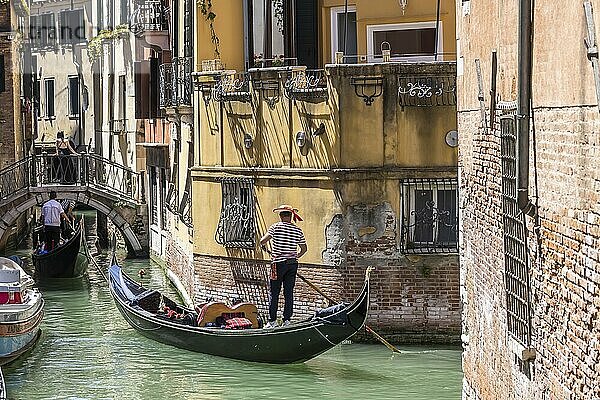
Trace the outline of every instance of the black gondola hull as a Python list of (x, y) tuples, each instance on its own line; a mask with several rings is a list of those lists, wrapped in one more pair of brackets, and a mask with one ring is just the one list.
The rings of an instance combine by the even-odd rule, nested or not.
[(81, 223), (73, 235), (65, 244), (46, 254), (32, 254), (32, 259), (35, 269), (35, 276), (42, 279), (67, 278), (74, 278), (82, 276), (86, 271), (88, 266), (84, 243), (85, 237), (83, 233), (83, 227)]
[(368, 281), (357, 299), (340, 312), (348, 313), (344, 323), (330, 322), (335, 320), (335, 315), (320, 319), (313, 319), (274, 329), (259, 329), (231, 330), (216, 328), (207, 328), (188, 325), (172, 320), (160, 317), (135, 305), (121, 289), (122, 285), (129, 280), (125, 275), (123, 280), (117, 279), (112, 266), (109, 280), (110, 288), (118, 308), (128, 323), (142, 335), (157, 341), (191, 351), (247, 361), (269, 363), (294, 363), (306, 361), (330, 349), (355, 334), (365, 324), (369, 303), (369, 294)]

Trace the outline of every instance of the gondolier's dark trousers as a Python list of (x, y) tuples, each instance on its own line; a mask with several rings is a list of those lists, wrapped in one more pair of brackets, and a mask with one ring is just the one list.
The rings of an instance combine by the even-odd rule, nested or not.
[(297, 259), (289, 259), (284, 261), (276, 263), (277, 276), (277, 280), (270, 280), (270, 292), (269, 315), (269, 321), (275, 321), (277, 318), (277, 312), (280, 292), (283, 284), (284, 294), (284, 305), (283, 320), (286, 321), (291, 319), (293, 312), (293, 289), (295, 285), (298, 263)]
[(60, 226), (48, 226), (44, 226), (45, 246), (45, 251), (49, 251), (56, 247), (58, 247), (60, 242)]

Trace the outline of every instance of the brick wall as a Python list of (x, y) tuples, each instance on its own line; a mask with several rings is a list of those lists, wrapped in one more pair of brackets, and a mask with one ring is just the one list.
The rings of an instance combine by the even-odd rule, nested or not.
[[(15, 94), (18, 100), (19, 93), (14, 91), (19, 89), (13, 86), (14, 63), (13, 56), (12, 42), (7, 39), (6, 36), (0, 36), (0, 52), (4, 57), (4, 80), (5, 91), (0, 94), (0, 169), (14, 162), (15, 158)], [(0, 4), (0, 26), (4, 29), (10, 29), (11, 24), (9, 4)]]
[[(600, 191), (597, 183), (600, 178), (598, 154), (600, 148), (598, 111), (596, 107), (559, 107), (535, 109), (537, 163), (537, 167), (540, 225), (538, 238), (533, 219), (527, 219), (531, 270), (533, 346), (537, 357), (526, 375), (520, 367), (507, 332), (503, 274), (504, 270), (502, 231), (500, 148), (499, 138), (493, 135), (484, 135), (477, 129), (479, 117), (477, 112), (460, 113), (461, 151), (459, 166), (461, 170), (461, 225), (463, 241), (461, 248), (461, 277), (464, 320), (464, 338), (463, 370), (465, 374), (463, 399), (600, 399), (600, 293), (599, 289), (600, 279)], [(536, 196), (533, 170), (531, 195)]]

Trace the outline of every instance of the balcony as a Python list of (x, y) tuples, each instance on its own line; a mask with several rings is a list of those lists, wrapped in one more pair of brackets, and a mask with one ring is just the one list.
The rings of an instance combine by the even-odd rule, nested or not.
[(159, 51), (169, 48), (169, 36), (168, 25), (169, 9), (163, 5), (162, 1), (154, 1), (148, 1), (138, 4), (130, 19), (130, 29), (142, 42), (145, 47), (153, 48)]
[(192, 57), (175, 57), (172, 63), (163, 64), (159, 66), (159, 102), (160, 108), (183, 107), (192, 107), (192, 83), (191, 79), (192, 67)]

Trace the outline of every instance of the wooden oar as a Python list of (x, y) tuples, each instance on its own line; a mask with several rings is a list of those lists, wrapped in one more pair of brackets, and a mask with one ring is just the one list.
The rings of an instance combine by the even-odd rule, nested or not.
[[(370, 333), (390, 350), (395, 353), (401, 353), (401, 351), (395, 347), (381, 336), (372, 329), (372, 328), (365, 324), (366, 331)], [(309, 286), (321, 295), (331, 303), (335, 304), (339, 303), (325, 293), (317, 286), (308, 280), (301, 274), (297, 272), (297, 276)]]

